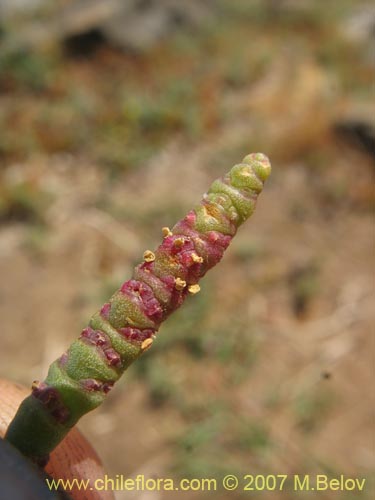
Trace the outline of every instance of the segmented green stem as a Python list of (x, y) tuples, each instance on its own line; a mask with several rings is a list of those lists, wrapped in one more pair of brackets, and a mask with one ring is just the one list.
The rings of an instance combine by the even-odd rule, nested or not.
[(81, 416), (100, 405), (113, 385), (130, 364), (151, 346), (161, 323), (182, 304), (187, 295), (199, 292), (198, 282), (210, 268), (219, 262), (238, 228), (253, 213), (258, 196), (271, 170), (270, 163), (265, 155), (258, 153), (246, 156), (240, 164), (236, 165), (223, 178), (215, 180), (199, 204), (171, 229), (163, 228), (164, 241), (155, 251), (145, 250), (143, 262), (135, 268), (133, 275), (91, 319), (88, 326), (61, 357), (51, 364), (45, 382), (33, 382), (31, 395), (23, 401), (6, 434), (6, 438), (26, 455), (42, 465), (47, 459), (49, 454), (75, 424)]

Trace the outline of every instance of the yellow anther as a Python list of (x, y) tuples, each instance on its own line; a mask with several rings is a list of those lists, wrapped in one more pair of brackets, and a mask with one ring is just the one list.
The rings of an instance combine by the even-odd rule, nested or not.
[(32, 390), (38, 389), (40, 385), (40, 381), (36, 380), (35, 380), (32, 382), (31, 389)]
[(188, 291), (192, 294), (196, 294), (200, 291), (200, 287), (199, 284), (193, 284), (195, 285), (191, 285), (188, 287)]
[(171, 236), (172, 236), (173, 233), (172, 232), (169, 228), (170, 227), (164, 227), (163, 226), (162, 231), (164, 238)]
[(143, 258), (145, 262), (153, 262), (155, 259), (155, 255), (152, 251), (148, 250), (146, 250), (143, 255)]
[(194, 263), (203, 263), (203, 259), (202, 257), (197, 255), (196, 253), (192, 253), (191, 257)]
[(174, 246), (178, 247), (182, 247), (185, 241), (184, 238), (178, 238), (173, 242)]
[(177, 277), (175, 280), (175, 288), (180, 291), (184, 289), (186, 286), (186, 281), (181, 279), (182, 278)]
[(143, 352), (150, 348), (153, 342), (153, 339), (151, 338), (147, 338), (142, 342), (141, 347), (142, 352)]

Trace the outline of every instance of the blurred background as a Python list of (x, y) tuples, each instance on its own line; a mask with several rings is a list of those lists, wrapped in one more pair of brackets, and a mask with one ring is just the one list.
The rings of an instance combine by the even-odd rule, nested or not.
[[(374, 346), (370, 338), (373, 319), (373, 243), (374, 99), (375, 12), (369, 3), (356, 0), (189, 0), (118, 0), (94, 1), (0, 0), (0, 306), (1, 328), (0, 375), (27, 385), (44, 376), (51, 361), (58, 357), (86, 324), (88, 319), (129, 275), (146, 248), (155, 248), (161, 240), (161, 226), (171, 226), (189, 210), (213, 180), (254, 150), (268, 154), (274, 168), (251, 222), (242, 227), (222, 262), (202, 282), (202, 293), (191, 299), (162, 327), (155, 346), (131, 367), (101, 408), (82, 419), (80, 427), (96, 448), (111, 475), (158, 477), (221, 477), (225, 474), (345, 474), (368, 479), (374, 467)], [(164, 500), (169, 493), (118, 493), (116, 498)], [(264, 499), (305, 498), (304, 494), (288, 491), (258, 493)], [(188, 493), (183, 497), (228, 499), (228, 493)], [(341, 498), (372, 498), (369, 484), (363, 493), (345, 493)], [(319, 498), (331, 499), (331, 492), (320, 492)], [(242, 498), (239, 491), (229, 497)]]

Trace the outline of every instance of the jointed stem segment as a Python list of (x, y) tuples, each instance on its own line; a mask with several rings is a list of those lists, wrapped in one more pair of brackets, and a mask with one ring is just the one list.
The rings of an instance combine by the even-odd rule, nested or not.
[(100, 405), (113, 385), (132, 362), (151, 346), (161, 323), (182, 304), (187, 295), (199, 292), (198, 282), (210, 268), (219, 262), (238, 228), (254, 211), (257, 198), (271, 170), (267, 157), (259, 153), (249, 155), (222, 178), (214, 181), (200, 203), (170, 230), (166, 227), (162, 229), (164, 238), (162, 243), (154, 252), (146, 250), (143, 256), (143, 262), (135, 268), (133, 275), (91, 319), (88, 326), (61, 357), (51, 364), (46, 381), (33, 383), (31, 395), (23, 401), (5, 437), (25, 454), (41, 464), (46, 460), (48, 455), (74, 425), (82, 415)]

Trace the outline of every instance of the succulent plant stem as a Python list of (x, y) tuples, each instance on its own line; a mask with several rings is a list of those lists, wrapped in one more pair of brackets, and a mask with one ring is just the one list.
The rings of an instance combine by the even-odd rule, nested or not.
[(142, 261), (135, 269), (132, 278), (124, 283), (91, 319), (88, 325), (63, 355), (51, 364), (46, 379), (42, 382), (35, 381), (32, 385), (32, 392), (22, 403), (9, 427), (5, 438), (31, 459), (40, 464), (46, 463), (49, 454), (83, 415), (101, 404), (112, 387), (129, 365), (143, 353), (151, 347), (161, 323), (182, 304), (187, 296), (197, 294), (200, 289), (198, 282), (208, 270), (219, 262), (240, 225), (253, 213), (258, 196), (271, 171), (271, 167), (267, 157), (260, 153), (247, 155), (241, 163), (236, 165), (222, 178), (215, 180), (199, 204), (171, 229), (163, 227), (163, 242), (155, 251), (145, 250)]

